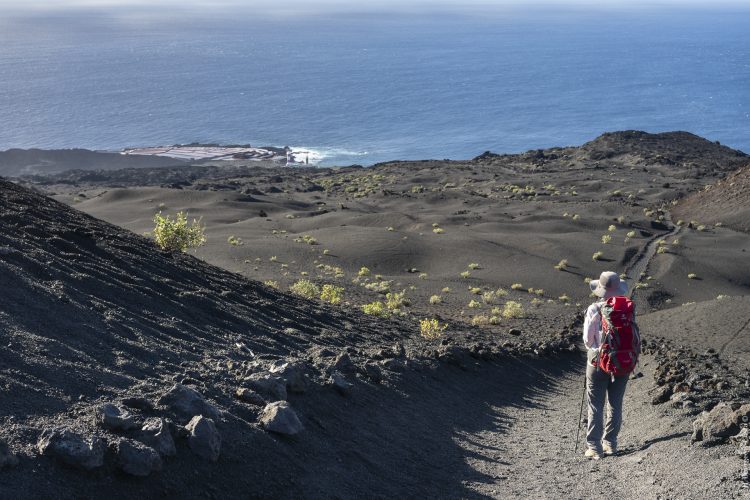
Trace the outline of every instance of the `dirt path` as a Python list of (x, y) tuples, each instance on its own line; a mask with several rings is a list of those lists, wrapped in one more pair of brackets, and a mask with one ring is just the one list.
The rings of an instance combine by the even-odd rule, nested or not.
[[(546, 392), (533, 395), (529, 404), (522, 407), (505, 407), (497, 412), (510, 424), (504, 432), (479, 432), (472, 441), (463, 441), (471, 467), (485, 475), (496, 478), (495, 483), (474, 483), (468, 486), (480, 495), (493, 498), (591, 498), (604, 497), (641, 499), (656, 498), (750, 498), (750, 490), (742, 490), (740, 482), (734, 479), (740, 474), (741, 463), (733, 454), (735, 450), (732, 446), (704, 449), (690, 444), (691, 417), (683, 410), (672, 409), (666, 405), (651, 406), (648, 390), (652, 385), (650, 359), (645, 357), (643, 371), (645, 376), (630, 381), (626, 396), (620, 456), (591, 461), (583, 457), (585, 443), (582, 429), (578, 455), (573, 453), (577, 420), (581, 398), (584, 361), (580, 359), (580, 370), (563, 371), (556, 383)], [(528, 370), (538, 370), (535, 366), (527, 365)]]

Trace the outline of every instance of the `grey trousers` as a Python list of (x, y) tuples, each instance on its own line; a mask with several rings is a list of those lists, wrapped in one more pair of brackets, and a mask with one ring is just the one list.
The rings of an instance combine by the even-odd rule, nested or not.
[[(596, 354), (589, 349), (587, 357), (586, 388), (588, 411), (587, 442), (589, 448), (602, 452), (602, 441), (613, 447), (617, 447), (617, 438), (622, 422), (622, 407), (628, 376), (615, 377), (613, 382), (610, 375), (595, 367), (590, 363)], [(606, 423), (604, 417), (605, 401), (606, 403)]]

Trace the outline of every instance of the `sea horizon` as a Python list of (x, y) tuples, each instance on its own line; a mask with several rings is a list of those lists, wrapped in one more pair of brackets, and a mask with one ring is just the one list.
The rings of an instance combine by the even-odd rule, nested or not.
[(422, 159), (468, 159), (485, 152), (516, 153), (534, 149), (582, 144), (605, 132), (634, 129), (648, 132), (687, 131), (743, 151), (750, 151), (750, 44), (744, 36), (750, 9), (729, 5), (712, 9), (678, 6), (617, 8), (498, 8), (483, 16), (476, 6), (462, 10), (392, 10), (366, 14), (349, 10), (288, 15), (276, 12), (253, 16), (244, 8), (233, 17), (217, 9), (199, 18), (195, 13), (176, 9), (172, 23), (162, 13), (121, 8), (26, 12), (7, 11), (0, 35), (0, 110), (7, 127), (0, 131), (0, 148), (85, 149), (108, 151), (178, 144), (247, 144), (310, 151), (312, 162), (325, 166)]

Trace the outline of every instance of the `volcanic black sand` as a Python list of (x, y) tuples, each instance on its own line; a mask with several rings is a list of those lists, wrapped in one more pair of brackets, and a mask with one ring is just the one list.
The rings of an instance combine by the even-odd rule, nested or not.
[[(241, 162), (113, 170), (94, 162), (79, 170), (22, 177), (0, 184), (0, 266), (2, 343), (0, 433), (20, 462), (0, 471), (0, 496), (37, 498), (114, 497), (486, 497), (585, 498), (615, 494), (622, 498), (729, 498), (743, 495), (742, 466), (735, 444), (720, 441), (691, 443), (692, 422), (700, 412), (728, 404), (736, 410), (750, 397), (749, 237), (742, 214), (747, 210), (747, 155), (684, 132), (653, 134), (632, 131), (606, 134), (584, 145), (508, 155), (487, 153), (468, 161), (392, 162), (368, 168), (296, 169), (261, 167)], [(622, 273), (634, 289), (646, 346), (639, 377), (629, 381), (621, 455), (593, 463), (573, 452), (584, 361), (580, 353), (580, 314), (591, 300), (585, 280), (609, 269)], [(135, 419), (164, 418), (178, 450), (144, 479), (123, 473), (122, 444), (145, 439), (139, 430), (110, 429), (95, 420), (103, 402), (129, 408)], [(213, 416), (223, 444), (216, 464), (193, 453), (183, 427), (190, 419), (161, 398), (176, 382), (199, 391), (220, 413)], [(40, 456), (37, 444), (42, 432), (64, 427), (106, 441), (103, 465), (87, 471), (66, 466), (53, 456)], [(206, 226), (207, 244), (186, 254), (162, 252), (142, 234), (152, 230), (155, 212), (186, 211)], [(268, 432), (258, 423), (266, 403), (286, 397), (305, 429), (291, 437)], [(343, 304), (330, 305), (284, 293), (299, 278), (344, 287)], [(385, 292), (404, 292), (406, 300), (388, 320), (361, 313), (362, 304), (385, 300)], [(437, 341), (420, 338), (418, 319), (436, 318), (448, 328)], [(273, 377), (280, 374), (289, 394), (262, 393), (256, 378)], [(511, 301), (522, 305), (522, 318), (503, 318), (503, 307)], [(237, 388), (257, 388), (260, 401), (236, 397)]]

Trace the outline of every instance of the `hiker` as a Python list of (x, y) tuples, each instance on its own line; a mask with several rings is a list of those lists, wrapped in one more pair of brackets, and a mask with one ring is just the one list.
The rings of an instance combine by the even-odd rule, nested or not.
[[(583, 339), (587, 349), (586, 394), (588, 413), (586, 457), (596, 459), (617, 453), (617, 438), (622, 422), (622, 404), (629, 375), (635, 368), (640, 350), (640, 338), (635, 319), (634, 305), (627, 296), (628, 290), (627, 284), (615, 273), (607, 271), (602, 273), (599, 279), (590, 281), (591, 292), (601, 299), (587, 308), (583, 329)], [(606, 400), (606, 422), (604, 417), (605, 401)]]

